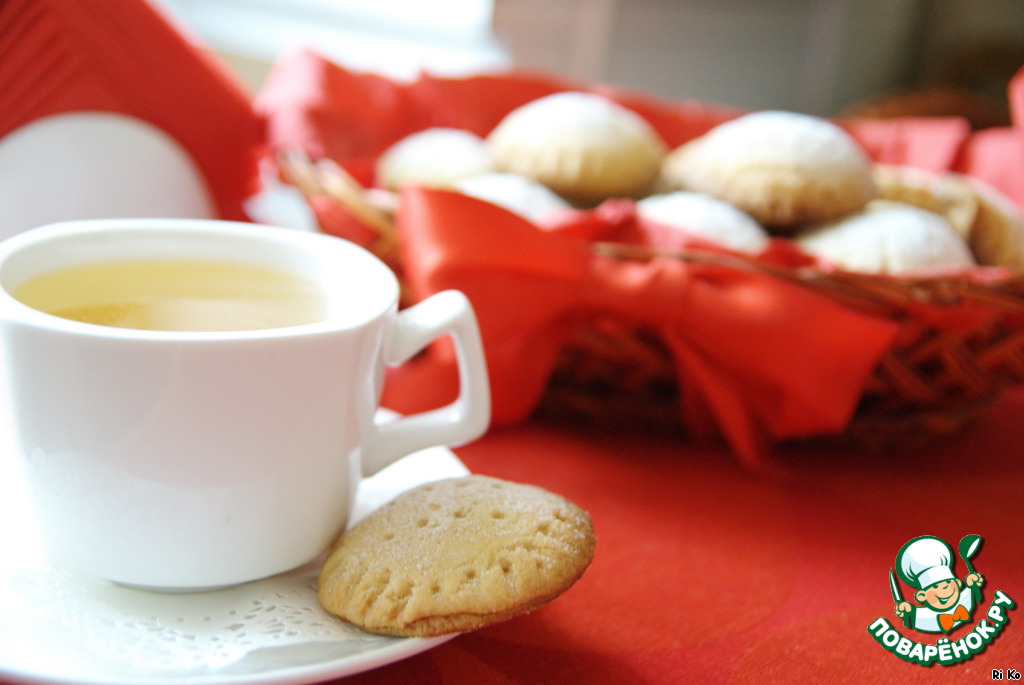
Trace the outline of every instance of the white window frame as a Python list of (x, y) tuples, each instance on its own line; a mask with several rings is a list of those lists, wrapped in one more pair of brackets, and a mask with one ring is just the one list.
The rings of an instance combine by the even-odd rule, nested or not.
[(378, 72), (397, 78), (410, 78), (423, 71), (447, 75), (472, 73), (507, 67), (510, 58), (492, 34), (492, 3), (487, 0), (354, 0), (148, 0), (205, 45), (222, 52), (271, 63), (288, 51), (304, 47), (311, 48), (351, 68)]

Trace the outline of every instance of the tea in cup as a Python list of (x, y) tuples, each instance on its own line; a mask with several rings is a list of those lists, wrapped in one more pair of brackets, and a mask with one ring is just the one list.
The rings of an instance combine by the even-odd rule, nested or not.
[(324, 296), (317, 284), (283, 270), (234, 262), (191, 259), (149, 259), (116, 261), (72, 266), (41, 274), (18, 286), (12, 293), (15, 299), (38, 310), (68, 319), (94, 324), (147, 330), (180, 331), (220, 331), (276, 328), (317, 322), (324, 318)]
[[(361, 247), (331, 236), (243, 223), (182, 219), (116, 219), (66, 222), (27, 231), (0, 243), (0, 325), (18, 444), (45, 545), (53, 561), (120, 584), (167, 590), (195, 590), (236, 584), (284, 572), (315, 560), (345, 527), (359, 480), (422, 448), (468, 442), (486, 431), (491, 408), (485, 362), (473, 309), (461, 293), (447, 290), (399, 312), (397, 280), (389, 268)], [(460, 365), (460, 394), (452, 404), (420, 414), (385, 421), (379, 409), (385, 366), (404, 362), (434, 340), (450, 334)]]

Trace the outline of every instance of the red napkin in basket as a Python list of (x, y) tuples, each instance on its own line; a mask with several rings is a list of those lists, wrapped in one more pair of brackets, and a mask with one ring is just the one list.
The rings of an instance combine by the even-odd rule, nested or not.
[(3, 0), (0, 4), (0, 138), (22, 126), (51, 115), (69, 112), (97, 111), (124, 114), (152, 124), (175, 138), (193, 157), (205, 179), (221, 218), (245, 220), (242, 205), (257, 187), (256, 160), (263, 132), (245, 93), (211, 58), (189, 43), (146, 2), (135, 0), (105, 0), (99, 3), (76, 0)]
[[(467, 292), (479, 316), (492, 378), (495, 424), (523, 420), (538, 404), (560, 348), (571, 331), (568, 314), (587, 309), (617, 314), (660, 331), (673, 355), (684, 394), (681, 420), (696, 427), (709, 418), (747, 463), (756, 463), (768, 442), (784, 438), (841, 432), (849, 421), (871, 370), (899, 332), (893, 322), (854, 312), (799, 287), (763, 274), (665, 258), (633, 263), (591, 253), (591, 240), (618, 240), (665, 246), (666, 235), (636, 219), (629, 202), (612, 202), (544, 230), (497, 207), (455, 193), (409, 188), (402, 192), (398, 216), (404, 274), (418, 298), (448, 287)], [(271, 150), (303, 149), (313, 157), (330, 156), (365, 183), (372, 184), (372, 160), (388, 145), (411, 132), (431, 126), (456, 126), (484, 135), (512, 108), (548, 93), (568, 89), (597, 91), (634, 109), (647, 118), (673, 147), (740, 113), (736, 109), (694, 102), (666, 102), (605, 86), (584, 86), (541, 76), (515, 74), (446, 79), (424, 75), (410, 83), (394, 83), (378, 76), (349, 72), (311, 52), (300, 52), (280, 62), (257, 100), (257, 108), (267, 119)], [(847, 121), (843, 124), (875, 160), (939, 170), (955, 170), (984, 178), (1024, 207), (1024, 168), (1020, 154), (1024, 71), (1011, 84), (1017, 125), (1009, 129), (972, 134), (966, 122), (956, 118)], [(425, 360), (392, 373), (386, 400), (398, 410), (419, 410), (452, 397), (456, 380), (449, 348), (439, 344)], [(318, 215), (326, 231), (353, 238), (352, 223), (321, 207)], [(802, 257), (775, 245), (760, 258), (798, 260)]]
[[(408, 187), (401, 195), (400, 227), (405, 277), (418, 296), (454, 287), (466, 293), (477, 311), (491, 374), (496, 424), (524, 419), (540, 400), (560, 349), (573, 332), (574, 313), (600, 310), (652, 328), (666, 342), (676, 359), (679, 384), (690, 401), (681, 418), (689, 424), (709, 412), (739, 454), (752, 461), (763, 451), (764, 436), (783, 438), (841, 431), (851, 417), (869, 373), (896, 336), (896, 325), (890, 321), (855, 313), (800, 287), (767, 275), (662, 257), (644, 263), (594, 255), (589, 248), (593, 238), (653, 244), (658, 227), (644, 223), (631, 212), (632, 202), (615, 203), (595, 212), (596, 220), (572, 224), (569, 236), (554, 226), (545, 231), (494, 205), (451, 192)], [(445, 347), (434, 355), (452, 364)]]

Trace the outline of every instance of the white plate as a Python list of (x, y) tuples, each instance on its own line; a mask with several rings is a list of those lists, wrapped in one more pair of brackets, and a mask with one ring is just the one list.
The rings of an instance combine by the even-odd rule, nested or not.
[[(0, 680), (30, 683), (74, 683), (158, 685), (227, 685), (318, 682), (369, 670), (430, 649), (450, 638), (417, 639), (376, 636), (359, 631), (324, 612), (317, 602), (315, 585), (318, 563), (276, 577), (220, 591), (195, 594), (161, 594), (126, 588), (52, 567), (43, 562), (23, 483), (8, 442), (9, 422), (5, 399), (0, 409), (0, 509)], [(447, 449), (435, 448), (409, 456), (363, 483), (356, 504), (356, 520), (406, 489), (431, 480), (468, 474), (466, 467)]]

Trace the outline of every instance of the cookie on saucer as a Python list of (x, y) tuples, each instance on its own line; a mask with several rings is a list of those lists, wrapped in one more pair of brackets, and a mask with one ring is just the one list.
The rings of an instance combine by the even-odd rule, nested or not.
[(427, 637), (476, 629), (533, 610), (566, 591), (583, 573), (594, 555), (595, 537), (588, 513), (562, 497), (538, 487), (481, 476), (470, 476), (427, 483), (404, 493), (345, 532), (330, 551), (319, 577), (319, 601), (325, 609), (366, 631), (389, 635)]

